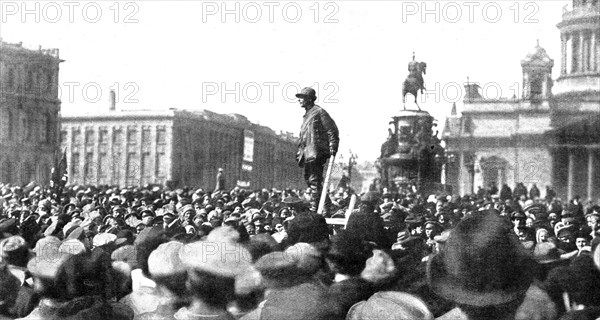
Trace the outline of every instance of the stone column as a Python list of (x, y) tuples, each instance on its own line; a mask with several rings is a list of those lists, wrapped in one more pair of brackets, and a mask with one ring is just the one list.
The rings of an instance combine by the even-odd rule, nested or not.
[(503, 170), (502, 168), (498, 168), (497, 171), (497, 186), (498, 190), (501, 190), (503, 185)]
[(590, 148), (588, 150), (588, 163), (587, 192), (587, 199), (592, 199), (592, 197), (594, 193), (593, 186), (594, 176), (595, 172), (594, 171), (594, 149)]
[(596, 35), (596, 31), (592, 29), (590, 44), (590, 55), (591, 53), (590, 61), (591, 65), (589, 66), (589, 70), (592, 71), (598, 71), (598, 53), (596, 47), (596, 40), (597, 42)]
[(464, 176), (465, 178), (464, 169), (465, 171), (464, 162), (464, 152), (460, 152), (459, 156), (458, 177), (459, 194), (462, 196), (465, 194), (465, 185)]
[(561, 34), (561, 58), (562, 62), (561, 71), (561, 75), (565, 75), (567, 72), (567, 60), (566, 62), (567, 56), (567, 41), (568, 37), (567, 34)]
[(574, 184), (575, 164), (575, 157), (572, 149), (567, 149), (569, 154), (568, 155), (568, 170), (567, 191), (567, 201), (571, 201), (569, 200), (572, 199), (573, 195)]
[(577, 70), (579, 71), (577, 72), (583, 72), (585, 71), (584, 66), (584, 50), (583, 52), (584, 44), (584, 32), (580, 30), (579, 34), (578, 53), (579, 62)]

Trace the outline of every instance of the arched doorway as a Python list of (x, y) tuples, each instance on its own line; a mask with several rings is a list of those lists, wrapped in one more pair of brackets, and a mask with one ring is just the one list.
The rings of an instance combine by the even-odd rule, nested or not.
[(508, 168), (508, 161), (502, 158), (496, 156), (492, 156), (487, 158), (481, 158), (480, 163), (483, 177), (484, 187), (489, 189), (492, 186), (496, 186), (500, 190), (507, 180), (506, 176)]

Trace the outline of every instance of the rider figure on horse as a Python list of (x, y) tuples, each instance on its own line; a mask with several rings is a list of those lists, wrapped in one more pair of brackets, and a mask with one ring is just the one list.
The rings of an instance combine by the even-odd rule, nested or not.
[[(413, 60), (408, 64), (408, 68), (409, 74), (407, 78), (403, 84), (403, 103), (405, 102), (405, 98), (406, 94), (411, 93), (414, 97), (415, 103), (419, 110), (421, 110), (417, 102), (417, 94), (420, 89), (422, 95), (425, 89), (423, 75), (426, 71), (427, 66), (425, 62), (419, 62), (415, 61), (415, 56), (413, 51)], [(406, 107), (404, 104), (404, 108), (406, 111)]]

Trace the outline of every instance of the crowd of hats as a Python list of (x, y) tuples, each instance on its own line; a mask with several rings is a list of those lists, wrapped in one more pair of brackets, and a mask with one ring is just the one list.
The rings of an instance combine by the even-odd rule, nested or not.
[[(459, 306), (467, 309), (509, 304), (523, 298), (534, 281), (556, 306), (555, 318), (571, 309), (562, 302), (565, 292), (574, 301), (589, 308), (600, 307), (600, 206), (575, 199), (564, 202), (555, 197), (529, 197), (526, 189), (518, 188), (508, 196), (505, 187), (498, 195), (487, 192), (464, 196), (442, 194), (425, 197), (410, 191), (368, 192), (360, 195), (358, 208), (346, 216), (352, 190), (345, 189), (330, 193), (332, 204), (328, 211), (335, 217), (349, 218), (347, 231), (331, 225), (328, 242), (305, 243), (288, 238), (289, 226), (314, 219), (307, 206), (309, 196), (298, 190), (248, 190), (236, 188), (227, 192), (185, 188), (172, 190), (158, 186), (131, 188), (67, 186), (62, 199), (49, 199), (42, 188), (32, 183), (23, 187), (0, 184), (0, 286), (0, 316), (23, 317), (32, 312), (41, 312), (45, 297), (63, 302), (90, 297), (107, 302), (120, 317), (131, 318), (156, 309), (150, 302), (136, 302), (135, 294), (144, 288), (166, 287), (175, 294), (178, 307), (191, 304), (194, 298), (203, 297), (199, 282), (208, 285), (207, 274), (221, 288), (231, 283), (231, 291), (214, 288), (215, 296), (227, 300), (229, 310), (237, 317), (249, 316), (262, 309), (259, 319), (294, 318), (291, 314), (308, 318), (387, 319), (431, 319)], [(347, 306), (308, 284), (318, 282), (326, 288), (335, 284), (336, 274), (362, 279), (368, 286), (367, 295)], [(381, 223), (381, 230), (364, 225), (352, 226), (350, 217), (365, 213), (373, 216), (359, 223)], [(29, 299), (28, 307), (18, 309), (10, 305), (22, 305), (23, 295)], [(34, 292), (25, 296), (22, 290)], [(152, 291), (159, 297), (163, 291)]]

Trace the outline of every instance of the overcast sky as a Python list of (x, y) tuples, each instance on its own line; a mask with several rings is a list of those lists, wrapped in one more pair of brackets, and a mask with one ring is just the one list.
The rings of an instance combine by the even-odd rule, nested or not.
[[(487, 88), (487, 97), (511, 97), (519, 91), (522, 77), (520, 62), (535, 45), (537, 39), (555, 61), (554, 79), (560, 70), (560, 34), (555, 24), (560, 23), (563, 7), (571, 1), (499, 1), (495, 2), (411, 1), (288, 1), (282, 2), (120, 1), (80, 2), (4, 1), (0, 2), (0, 37), (7, 42), (22, 42), (27, 47), (59, 48), (62, 60), (60, 75), (62, 110), (64, 114), (102, 110), (108, 107), (109, 87), (118, 89), (118, 107), (128, 109), (198, 108), (223, 113), (238, 113), (275, 130), (299, 132), (303, 111), (292, 97), (300, 87), (314, 86), (319, 96), (318, 104), (325, 108), (337, 122), (341, 136), (340, 153), (347, 154), (349, 149), (358, 154), (360, 161), (375, 160), (386, 137), (388, 119), (402, 109), (402, 83), (408, 74), (407, 65), (415, 51), (417, 61), (427, 61), (426, 87), (432, 92), (420, 105), (438, 119), (442, 126), (455, 100), (460, 110), (462, 104), (457, 96), (468, 78)], [(407, 96), (407, 107), (414, 108), (413, 97)]]

